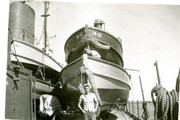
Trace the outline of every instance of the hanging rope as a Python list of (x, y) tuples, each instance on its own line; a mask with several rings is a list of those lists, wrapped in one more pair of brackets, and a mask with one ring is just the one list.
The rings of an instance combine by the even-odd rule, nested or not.
[[(154, 114), (154, 119), (157, 120), (178, 120), (178, 96), (176, 91), (174, 90), (170, 91), (170, 92), (168, 91), (160, 85), (156, 85), (153, 89), (152, 88), (151, 95), (153, 103), (155, 109)], [(154, 93), (156, 97), (156, 101), (154, 98)]]
[(90, 44), (94, 45), (96, 48), (104, 50), (109, 50), (110, 48), (110, 46), (106, 45), (105, 45), (94, 39), (90, 36), (86, 35), (81, 39), (82, 40), (78, 42), (77, 46), (75, 46), (72, 50), (72, 52), (76, 52), (85, 47), (86, 47), (87, 43)]

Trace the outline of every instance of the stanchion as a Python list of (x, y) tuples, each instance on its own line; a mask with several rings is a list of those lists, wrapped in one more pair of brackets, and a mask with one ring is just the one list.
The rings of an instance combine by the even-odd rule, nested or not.
[(137, 116), (139, 120), (139, 101), (137, 99)]
[(133, 107), (134, 109), (133, 101), (132, 102), (132, 113), (134, 116), (134, 110)]

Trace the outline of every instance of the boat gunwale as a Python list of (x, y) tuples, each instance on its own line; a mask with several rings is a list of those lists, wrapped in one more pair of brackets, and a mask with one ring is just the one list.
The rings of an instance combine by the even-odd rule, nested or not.
[[(66, 47), (71, 37), (73, 37), (75, 34), (84, 29), (85, 31), (85, 27), (83, 27), (81, 28), (72, 34), (67, 40), (64, 46), (64, 50), (67, 58), (69, 58), (69, 56), (72, 52), (71, 50), (67, 55), (67, 51), (66, 48), (68, 47)], [(122, 44), (121, 44), (117, 38), (111, 34), (105, 31), (98, 29), (94, 27), (90, 27), (88, 26), (89, 29), (92, 29), (100, 31), (110, 35), (111, 36), (115, 38), (120, 45), (122, 52), (123, 52)], [(122, 63), (122, 66), (124, 66), (123, 56), (113, 47), (109, 47), (114, 51), (115, 51), (115, 52), (118, 56), (120, 59)], [(107, 43), (101, 40), (100, 42), (104, 43), (102, 44), (107, 44)]]
[[(122, 46), (122, 45), (116, 37), (110, 33), (106, 31), (93, 27), (88, 26), (89, 29), (91, 29), (99, 31), (109, 35), (117, 40), (117, 41), (120, 45), (122, 51), (123, 51)], [(70, 38), (72, 38), (75, 34), (84, 29), (86, 28), (84, 27), (83, 27), (79, 29), (72, 34), (67, 40), (64, 46), (64, 48), (65, 54), (67, 52), (66, 47), (70, 40)]]
[(121, 67), (121, 66), (117, 64), (106, 60), (94, 58), (90, 56), (88, 56), (89, 59), (94, 60), (100, 62), (106, 63), (107, 64), (112, 65), (121, 69), (121, 71), (122, 69), (124, 73), (125, 72), (128, 76), (129, 78), (129, 75), (126, 70)]
[[(96, 61), (105, 63), (111, 65), (120, 69), (125, 73), (126, 73), (126, 74), (130, 80), (130, 77), (126, 70), (124, 69), (120, 66), (116, 64), (105, 60), (99, 59), (94, 58), (90, 56), (87, 57), (91, 60), (95, 60)], [(82, 60), (83, 56), (81, 56), (81, 57), (68, 64), (61, 70), (60, 75), (61, 76), (64, 70), (70, 66), (81, 60)]]
[[(121, 63), (122, 61), (122, 66), (124, 66), (124, 62), (122, 57), (113, 47), (109, 48), (111, 49), (117, 54), (120, 59)], [(69, 57), (72, 53), (72, 50), (67, 56), (69, 59)], [(66, 60), (68, 61), (70, 59)]]
[[(110, 78), (124, 84), (128, 86), (127, 87), (129, 88), (130, 91), (131, 89), (130, 85), (126, 82), (122, 81), (121, 79), (117, 79), (117, 78), (105, 75), (101, 75), (96, 73), (92, 73), (95, 74), (97, 76), (102, 76), (108, 78)], [(68, 80), (65, 82), (64, 82), (62, 86), (65, 86), (66, 85), (73, 80), (75, 80), (71, 78), (75, 78), (73, 77), (78, 75), (75, 75), (73, 76)], [(99, 89), (106, 89), (104, 88), (96, 88)], [(113, 88), (116, 89), (123, 89), (121, 88)], [(128, 90), (126, 89), (122, 88), (125, 90)], [(107, 88), (110, 89), (112, 88)]]
[[(36, 50), (37, 50), (43, 54), (47, 56), (52, 60), (58, 65), (62, 68), (64, 67), (53, 58), (47, 54), (47, 53), (33, 45), (23, 41), (17, 40), (19, 39), (14, 39), (12, 40), (18, 43), (21, 43), (30, 47)], [(16, 55), (18, 55), (17, 52)], [(21, 56), (20, 54), (19, 56)], [(27, 58), (26, 56), (25, 58)], [(28, 59), (30, 59), (29, 57)], [(35, 60), (34, 59), (34, 61), (35, 61)], [(42, 64), (42, 63), (41, 62), (41, 64)]]
[[(96, 73), (92, 73), (95, 74), (97, 76), (101, 77), (102, 76), (103, 77), (109, 78), (117, 81), (127, 85), (129, 87), (129, 91), (131, 89), (130, 84), (128, 84), (128, 82), (125, 82), (120, 79), (117, 79), (117, 78), (111, 76), (108, 76), (108, 75), (101, 75)], [(118, 88), (116, 88), (117, 90)], [(128, 75), (127, 75), (128, 76)], [(129, 83), (130, 83), (130, 82)], [(102, 89), (102, 88), (101, 88)], [(115, 88), (114, 89), (115, 89)]]
[[(46, 67), (46, 69), (51, 69), (57, 72), (60, 72), (62, 70), (59, 71), (49, 66), (47, 66), (47, 65), (42, 63), (29, 58), (19, 55), (15, 54), (17, 55), (13, 54), (11, 55), (13, 55), (23, 59), (30, 60), (30, 61), (35, 63), (38, 64), (39, 64)], [(30, 63), (29, 63), (21, 62), (27, 64), (32, 64)], [(17, 61), (11, 60), (12, 61), (16, 62)], [(33, 65), (38, 66), (38, 65), (33, 64)]]

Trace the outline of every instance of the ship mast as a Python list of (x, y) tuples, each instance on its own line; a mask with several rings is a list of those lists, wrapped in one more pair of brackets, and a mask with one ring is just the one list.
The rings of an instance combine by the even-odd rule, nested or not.
[[(44, 46), (43, 50), (45, 54), (47, 47), (47, 17), (51, 15), (46, 13), (48, 12), (46, 11), (48, 11), (50, 2), (48, 1), (44, 1), (44, 15), (41, 15), (41, 17), (44, 17)], [(42, 76), (43, 80), (45, 80), (45, 66), (41, 67), (43, 68), (43, 72), (42, 74), (41, 68), (39, 65), (37, 72), (40, 71), (40, 72)]]
[(48, 1), (44, 1), (44, 15), (41, 15), (41, 17), (44, 17), (44, 51), (46, 51), (47, 47), (47, 17), (51, 15), (49, 14), (47, 14), (47, 10), (48, 12), (50, 2)]

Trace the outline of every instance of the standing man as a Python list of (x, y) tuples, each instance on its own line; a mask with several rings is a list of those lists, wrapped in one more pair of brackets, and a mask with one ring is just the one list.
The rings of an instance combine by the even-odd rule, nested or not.
[[(97, 109), (98, 105), (98, 102), (95, 94), (90, 92), (90, 90), (91, 86), (89, 84), (85, 84), (84, 86), (85, 94), (83, 94), (80, 96), (78, 106), (84, 115), (84, 120), (96, 120), (96, 116), (95, 113)], [(82, 102), (82, 107), (81, 105)]]

